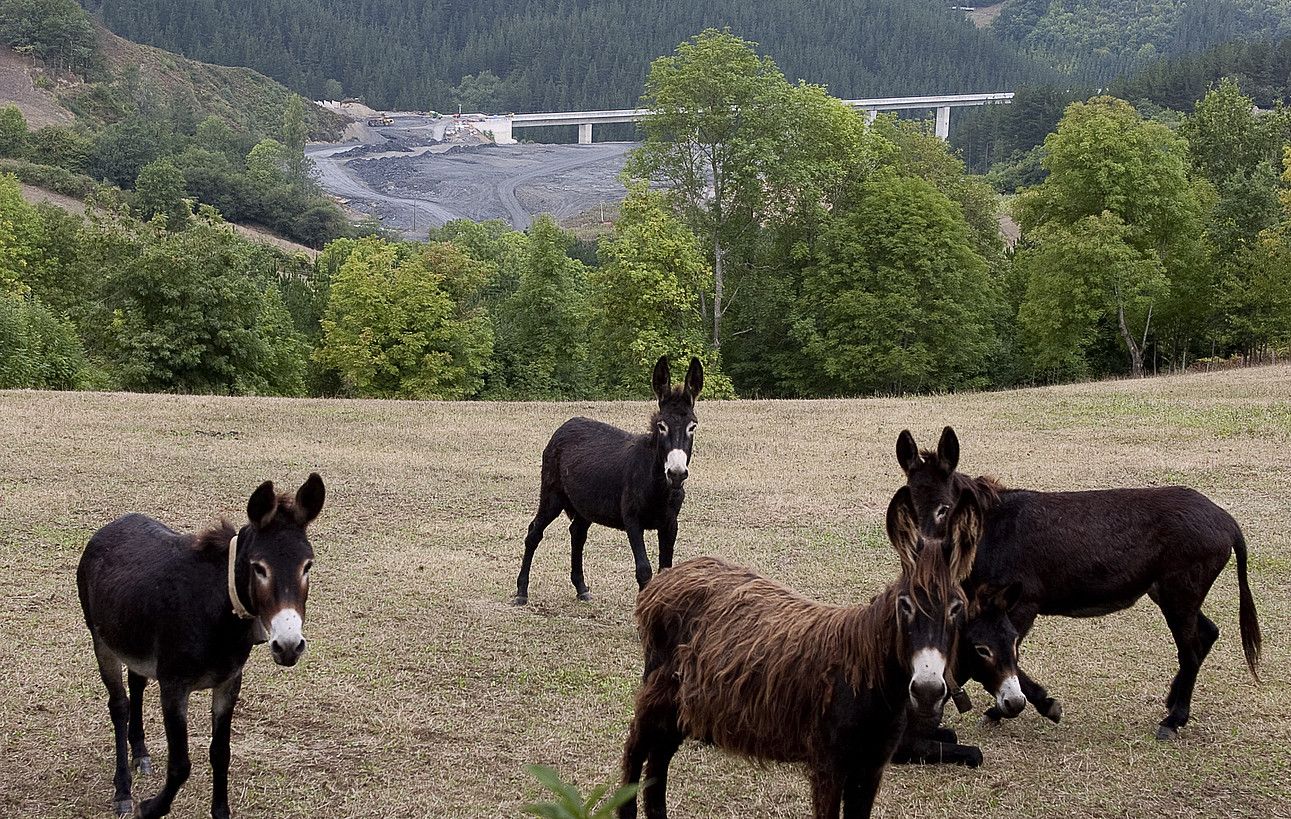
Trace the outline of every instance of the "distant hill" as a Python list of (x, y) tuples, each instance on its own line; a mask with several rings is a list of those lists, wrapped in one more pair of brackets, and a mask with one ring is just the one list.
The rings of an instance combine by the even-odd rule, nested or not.
[(1291, 35), (1291, 0), (1061, 0), (1006, 0), (989, 30), (1021, 46), (1026, 53), (1049, 55), (1060, 69), (1081, 79), (1104, 81), (1142, 66), (1155, 58), (1197, 53), (1229, 41), (1245, 39), (1276, 39)]
[[(102, 66), (87, 78), (52, 68), (38, 60), (0, 44), (0, 105), (12, 102), (23, 112), (31, 127), (69, 123), (75, 115), (91, 126), (117, 121), (132, 105), (134, 95), (151, 95), (160, 106), (190, 110), (195, 121), (214, 115), (251, 133), (276, 132), (281, 123), (283, 110), (292, 92), (283, 85), (249, 69), (218, 66), (199, 62), (150, 46), (135, 44), (99, 27), (95, 33), (96, 49)], [(313, 105), (306, 105), (306, 121), (313, 137), (335, 138), (347, 122), (335, 113)]]
[(792, 78), (827, 84), (833, 94), (848, 97), (903, 93), (940, 93), (993, 90), (1049, 76), (1049, 69), (988, 32), (978, 30), (954, 4), (939, 0), (601, 0), (473, 0), (222, 0), (81, 0), (118, 34), (211, 62), (249, 66), (311, 97), (360, 96), (376, 108), (451, 109), (459, 102), (466, 107), (517, 111), (631, 106), (638, 99), (650, 61), (706, 27), (729, 26), (735, 34), (757, 42)]

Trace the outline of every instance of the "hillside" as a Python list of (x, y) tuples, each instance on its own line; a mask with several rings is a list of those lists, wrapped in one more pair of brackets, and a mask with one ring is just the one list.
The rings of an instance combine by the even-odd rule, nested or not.
[[(238, 128), (254, 134), (276, 131), (291, 91), (281, 84), (250, 69), (211, 65), (124, 39), (99, 26), (96, 32), (96, 46), (104, 67), (86, 79), (50, 67), (0, 44), (0, 105), (15, 103), (32, 128), (67, 123), (78, 116), (90, 127), (116, 121), (143, 97), (156, 108), (187, 109), (195, 122), (213, 115)], [(305, 106), (305, 117), (311, 136), (321, 139), (338, 137), (346, 122), (341, 116), (312, 104)]]
[(1156, 57), (1195, 53), (1229, 41), (1248, 38), (1276, 39), (1291, 34), (1291, 3), (1286, 0), (1068, 0), (1059, 3), (1048, 0), (1006, 0), (990, 30), (1020, 45), (1026, 53), (1055, 55), (1058, 63), (1073, 73), (1093, 79), (1110, 79), (1111, 75), (1132, 69)]
[(940, 0), (718, 0), (700, 5), (684, 0), (535, 0), (522, 4), (492, 0), (464, 4), (446, 0), (368, 0), (232, 0), (218, 4), (202, 0), (82, 0), (83, 4), (120, 35), (220, 64), (249, 66), (310, 97), (361, 96), (377, 108), (449, 109), (459, 103), (470, 109), (533, 110), (630, 106), (638, 97), (650, 61), (706, 27), (729, 26), (735, 34), (754, 41), (792, 77), (827, 84), (837, 96), (992, 90), (1049, 72), (988, 32), (978, 31), (962, 13)]

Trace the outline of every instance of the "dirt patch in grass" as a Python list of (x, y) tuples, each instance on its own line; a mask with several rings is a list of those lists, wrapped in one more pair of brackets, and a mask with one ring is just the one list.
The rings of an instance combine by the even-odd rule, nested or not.
[[(513, 817), (539, 790), (522, 771), (528, 762), (552, 765), (583, 787), (614, 778), (641, 665), (630, 613), (636, 589), (624, 535), (593, 527), (585, 563), (595, 601), (577, 604), (568, 580), (568, 534), (558, 521), (538, 552), (527, 609), (509, 607), (524, 532), (536, 499), (540, 451), (552, 429), (572, 414), (588, 415), (643, 429), (647, 404), (417, 403), (0, 392), (0, 800), (0, 815), (56, 819), (110, 816), (111, 733), (103, 694), (76, 601), (74, 571), (84, 541), (94, 529), (124, 512), (142, 511), (183, 529), (198, 528), (220, 514), (238, 518), (255, 483), (267, 477), (295, 487), (314, 468), (328, 480), (329, 504), (313, 530), (317, 558), (307, 629), (311, 650), (296, 669), (275, 668), (263, 650), (253, 655), (234, 725), (231, 802), (237, 815), (284, 817)], [(886, 817), (1285, 817), (1291, 769), (1290, 533), (1291, 462), (1285, 458), (1291, 367), (1276, 368), (977, 395), (855, 401), (703, 403), (678, 558), (715, 553), (753, 566), (824, 600), (865, 600), (894, 576), (898, 564), (881, 533), (882, 512), (899, 479), (892, 446), (902, 427), (929, 445), (947, 422), (959, 429), (966, 471), (994, 473), (1009, 484), (1046, 489), (1181, 483), (1196, 485), (1239, 518), (1252, 548), (1252, 582), (1265, 634), (1265, 682), (1257, 686), (1245, 673), (1236, 627), (1236, 584), (1231, 566), (1220, 578), (1205, 609), (1224, 632), (1201, 673), (1191, 724), (1174, 744), (1152, 739), (1176, 660), (1168, 631), (1151, 603), (1094, 620), (1041, 619), (1024, 651), (1024, 662), (1065, 705), (1064, 723), (1053, 727), (1033, 712), (990, 731), (976, 727), (977, 712), (953, 721), (967, 740), (982, 744), (987, 761), (980, 771), (897, 767), (887, 775), (876, 813)], [(711, 749), (687, 744), (674, 762), (671, 795), (675, 815), (797, 817), (809, 813), (806, 783), (794, 768), (759, 769)], [(175, 817), (209, 816), (209, 694), (198, 694), (191, 710), (194, 774), (175, 806)], [(155, 758), (166, 756), (154, 690), (146, 714)], [(137, 794), (148, 795), (159, 785), (157, 777), (138, 780)]]

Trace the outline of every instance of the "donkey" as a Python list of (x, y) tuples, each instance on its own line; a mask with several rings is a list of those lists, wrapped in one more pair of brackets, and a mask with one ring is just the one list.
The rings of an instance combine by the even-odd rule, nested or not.
[[(213, 734), (210, 749), (213, 784), (212, 819), (229, 818), (228, 779), (232, 714), (240, 691), (243, 669), (253, 645), (267, 641), (276, 664), (293, 667), (307, 648), (302, 629), (314, 552), (304, 530), (323, 508), (326, 487), (316, 472), (292, 496), (276, 493), (272, 482), (261, 483), (247, 503), (248, 524), (236, 530), (226, 520), (199, 535), (183, 535), (148, 517), (133, 513), (102, 527), (90, 539), (77, 570), (79, 598), (92, 639), (114, 729), (116, 758), (114, 807), (117, 816), (130, 816), (133, 806), (126, 740), (136, 768), (146, 774), (153, 770), (143, 731), (142, 698), (149, 678), (159, 682), (168, 752), (166, 783), (157, 795), (140, 803), (135, 816), (150, 819), (166, 815), (190, 772), (187, 715), (189, 696), (195, 690), (212, 689)], [(123, 665), (127, 668), (129, 695), (120, 677)]]
[[(952, 500), (967, 491), (977, 497), (985, 514), (983, 539), (967, 587), (1004, 590), (995, 607), (1004, 610), (1019, 642), (1025, 638), (1038, 615), (1096, 617), (1127, 608), (1146, 595), (1161, 608), (1176, 644), (1179, 667), (1166, 698), (1167, 716), (1158, 724), (1157, 739), (1170, 740), (1189, 721), (1192, 696), (1199, 668), (1219, 635), (1219, 629), (1201, 610), (1202, 603), (1232, 554), (1236, 554), (1240, 632), (1245, 661), (1256, 680), (1262, 639), (1247, 576), (1247, 546), (1237, 522), (1225, 511), (1197, 491), (1185, 487), (1127, 488), (1072, 492), (1044, 492), (1006, 488), (991, 477), (971, 478), (957, 471), (959, 443), (953, 428), (945, 427), (936, 452), (920, 451), (908, 429), (899, 434), (896, 457), (907, 479), (922, 531), (929, 535), (941, 530)], [(1024, 697), (1053, 722), (1061, 720), (1062, 707), (1042, 686), (1020, 670), (1018, 677)], [(1020, 713), (1021, 707), (1011, 713), (998, 703), (985, 714), (988, 723)], [(980, 667), (972, 668), (973, 677), (983, 680)]]
[(633, 554), (639, 590), (653, 577), (642, 532), (658, 529), (659, 569), (671, 567), (677, 531), (677, 518), (683, 503), (697, 421), (694, 408), (704, 382), (703, 365), (693, 357), (681, 387), (672, 387), (668, 357), (662, 356), (654, 367), (652, 383), (659, 409), (650, 419), (650, 433), (638, 435), (580, 416), (564, 422), (552, 436), (543, 453), (538, 510), (528, 528), (514, 605), (526, 605), (531, 564), (546, 527), (564, 511), (571, 518), (571, 580), (581, 601), (592, 599), (583, 574), (583, 550), (591, 523), (626, 531)]
[[(1017, 583), (1005, 589), (978, 586), (969, 602), (957, 649), (956, 667), (963, 679), (978, 679), (996, 699), (995, 707), (1005, 714), (1015, 716), (1023, 710), (1027, 702), (1020, 687), (1018, 660), (1018, 635), (1006, 614), (1020, 588)], [(980, 767), (984, 758), (978, 746), (959, 744), (956, 732), (940, 725), (941, 716), (939, 712), (927, 718), (912, 717), (893, 756), (892, 764), (957, 764), (972, 768)], [(950, 695), (961, 713), (971, 710), (972, 703), (959, 685)]]
[[(939, 716), (947, 693), (945, 673), (966, 603), (960, 584), (970, 571), (982, 519), (975, 496), (966, 492), (953, 509), (945, 538), (920, 535), (908, 488), (900, 489), (887, 511), (887, 531), (903, 565), (901, 576), (867, 605), (840, 606), (818, 603), (749, 570), (711, 557), (692, 559), (662, 573), (637, 596), (636, 617), (646, 664), (622, 760), (624, 785), (639, 783), (645, 767), (644, 808), (649, 819), (665, 819), (668, 765), (685, 737), (693, 738), (756, 760), (805, 764), (811, 784), (815, 818), (837, 819), (843, 806), (848, 817), (868, 817), (885, 768), (911, 712)], [(637, 816), (636, 799), (618, 809), (620, 819)]]

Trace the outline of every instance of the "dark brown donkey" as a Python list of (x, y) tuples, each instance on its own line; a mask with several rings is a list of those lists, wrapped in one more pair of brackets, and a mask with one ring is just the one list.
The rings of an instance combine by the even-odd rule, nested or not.
[[(76, 571), (80, 600), (92, 638), (114, 728), (116, 755), (114, 807), (118, 816), (130, 815), (133, 806), (127, 740), (136, 765), (144, 774), (152, 771), (144, 737), (141, 700), (149, 678), (159, 682), (168, 752), (166, 783), (157, 795), (140, 803), (136, 815), (145, 819), (167, 815), (176, 794), (189, 775), (187, 708), (192, 691), (212, 688), (212, 818), (224, 819), (230, 815), (227, 797), (231, 723), (242, 680), (242, 669), (254, 644), (269, 641), (272, 657), (279, 665), (294, 666), (306, 648), (302, 631), (313, 551), (304, 529), (322, 510), (326, 490), (320, 477), (313, 473), (294, 496), (276, 494), (272, 482), (260, 484), (247, 503), (248, 524), (237, 530), (225, 521), (200, 535), (183, 535), (146, 516), (134, 514), (120, 518), (94, 533)], [(121, 678), (122, 666), (128, 668), (129, 696)]]
[[(1247, 576), (1247, 546), (1237, 522), (1225, 511), (1197, 491), (1183, 487), (1131, 488), (1070, 492), (1042, 492), (1006, 488), (990, 477), (971, 478), (957, 471), (959, 443), (953, 428), (945, 427), (936, 452), (920, 451), (908, 430), (900, 433), (896, 452), (925, 534), (940, 531), (952, 500), (966, 490), (977, 496), (985, 514), (984, 534), (967, 588), (971, 591), (984, 587), (995, 591), (996, 609), (1004, 607), (1019, 640), (1024, 639), (1038, 615), (1099, 616), (1127, 608), (1146, 594), (1161, 608), (1177, 646), (1179, 667), (1166, 698), (1167, 714), (1157, 730), (1158, 739), (1170, 739), (1189, 721), (1191, 700), (1199, 668), (1219, 635), (1218, 627), (1200, 610), (1206, 595), (1232, 554), (1236, 554), (1241, 642), (1249, 669), (1256, 676), (1261, 646), (1260, 630)], [(1020, 671), (1018, 677), (1023, 694), (1043, 714), (1056, 723), (1063, 710), (1042, 686)], [(988, 721), (1014, 715), (997, 705), (987, 712)], [(974, 678), (983, 679), (980, 668), (969, 668)]]
[[(646, 664), (623, 757), (623, 783), (638, 783), (645, 767), (644, 808), (649, 819), (665, 819), (668, 765), (684, 738), (690, 737), (757, 760), (805, 764), (811, 784), (815, 818), (836, 819), (842, 806), (847, 817), (869, 817), (884, 769), (904, 728), (908, 711), (939, 715), (946, 695), (945, 672), (965, 603), (960, 583), (969, 573), (980, 528), (980, 512), (973, 494), (967, 492), (950, 515), (947, 539), (919, 535), (908, 488), (901, 488), (889, 505), (886, 529), (902, 563), (901, 576), (867, 605), (840, 606), (818, 603), (746, 569), (712, 558), (696, 558), (663, 572), (638, 596), (636, 616)], [(637, 816), (635, 800), (619, 809), (620, 818)]]
[(527, 604), (531, 561), (548, 525), (564, 511), (571, 519), (571, 580), (581, 601), (591, 599), (583, 574), (583, 549), (592, 523), (626, 531), (633, 554), (638, 587), (643, 589), (653, 574), (645, 549), (644, 530), (658, 530), (660, 569), (671, 566), (677, 531), (677, 518), (682, 505), (697, 422), (694, 407), (703, 385), (703, 366), (696, 357), (691, 360), (683, 387), (672, 387), (668, 358), (658, 359), (651, 379), (659, 410), (650, 418), (650, 431), (640, 436), (582, 416), (570, 419), (556, 430), (543, 452), (538, 510), (528, 528), (514, 604)]

